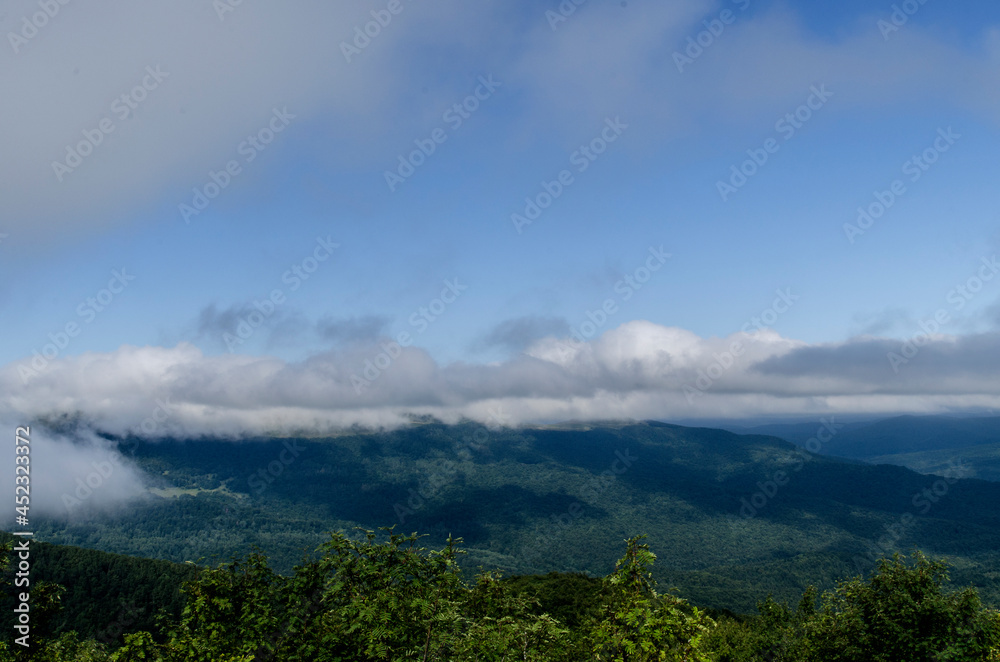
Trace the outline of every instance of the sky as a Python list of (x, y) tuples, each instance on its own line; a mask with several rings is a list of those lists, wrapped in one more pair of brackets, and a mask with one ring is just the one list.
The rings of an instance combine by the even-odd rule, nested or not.
[(412, 414), (513, 424), (578, 419), (686, 419), (995, 412), (1000, 405), (1000, 240), (996, 156), (1000, 151), (1000, 8), (993, 2), (616, 1), (482, 2), (383, 0), (368, 2), (177, 0), (133, 4), (8, 0), (0, 11), (0, 155), (0, 421), (12, 426), (43, 417), (74, 416), (114, 434), (243, 436), (402, 424)]

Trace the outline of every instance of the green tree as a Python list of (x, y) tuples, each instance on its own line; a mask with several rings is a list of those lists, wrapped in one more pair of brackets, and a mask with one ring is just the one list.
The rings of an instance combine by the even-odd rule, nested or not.
[(824, 593), (822, 609), (807, 624), (802, 659), (829, 662), (942, 662), (970, 662), (988, 660), (1000, 642), (1000, 625), (996, 613), (984, 608), (975, 590), (945, 591), (942, 586), (948, 578), (947, 565), (944, 561), (932, 561), (916, 550), (908, 560), (898, 554), (879, 562), (876, 572), (867, 581), (859, 577), (840, 583), (835, 591)]
[(359, 542), (337, 533), (319, 549), (321, 556), (297, 566), (293, 576), (285, 579), (270, 571), (263, 554), (254, 554), (246, 561), (233, 561), (185, 585), (187, 600), (181, 619), (166, 644), (157, 645), (147, 633), (130, 637), (114, 662), (139, 660), (199, 662), (279, 660), (283, 662), (326, 662), (382, 660), (448, 660), (459, 623), (459, 602), (465, 590), (455, 558), (459, 552), (456, 540), (449, 539), (445, 549), (424, 554), (425, 549), (416, 547), (417, 535), (404, 536), (387, 529), (388, 540), (378, 543), (374, 531), (365, 531), (365, 539)]
[(712, 620), (680, 599), (670, 595), (658, 595), (650, 570), (656, 558), (647, 544), (639, 542), (644, 536), (628, 538), (625, 556), (618, 561), (613, 572), (605, 580), (611, 597), (604, 605), (602, 618), (593, 631), (593, 651), (596, 660), (620, 662), (661, 661), (706, 662), (710, 660), (702, 650), (700, 641), (714, 624)]
[(539, 602), (516, 591), (511, 584), (501, 581), (497, 573), (483, 572), (477, 576), (476, 584), (465, 596), (460, 609), (462, 626), (454, 644), (455, 660), (482, 660), (538, 662), (563, 659), (572, 659), (567, 636), (569, 632), (555, 619), (548, 615), (533, 613)]
[(33, 582), (27, 587), (13, 586), (7, 577), (10, 572), (10, 561), (14, 546), (12, 542), (5, 542), (0, 547), (0, 583), (5, 593), (11, 590), (15, 595), (26, 591), (30, 596), (30, 630), (28, 647), (6, 642), (0, 645), (0, 662), (10, 662), (34, 661), (53, 662), (100, 661), (106, 659), (104, 647), (92, 641), (80, 642), (75, 632), (65, 633), (56, 638), (57, 624), (56, 620), (61, 609), (61, 598), (65, 591), (63, 586), (49, 582)]

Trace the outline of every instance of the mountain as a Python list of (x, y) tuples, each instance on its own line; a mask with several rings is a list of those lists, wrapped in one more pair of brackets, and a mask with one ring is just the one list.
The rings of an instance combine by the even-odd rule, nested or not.
[[(792, 423), (775, 423), (756, 425), (746, 425), (736, 426), (723, 424), (717, 427), (742, 435), (752, 434), (779, 437), (802, 447), (809, 439), (815, 437), (817, 433), (826, 428), (824, 421), (814, 420)], [(837, 436), (842, 438), (849, 431), (865, 427), (872, 424), (872, 421), (854, 422), (846, 422), (837, 417), (830, 418), (837, 429)]]
[(116, 513), (50, 522), (36, 532), (44, 540), (179, 561), (216, 563), (258, 544), (284, 573), (325, 539), (325, 531), (397, 525), (397, 531), (428, 533), (427, 546), (440, 546), (450, 533), (465, 539), (465, 567), (499, 568), (510, 574), (581, 572), (604, 575), (613, 566), (625, 537), (645, 533), (658, 555), (658, 579), (698, 604), (749, 613), (763, 594), (794, 601), (809, 583), (829, 588), (835, 579), (871, 569), (875, 558), (917, 546), (932, 555), (946, 555), (955, 563), (954, 580), (977, 585), (987, 602), (1000, 600), (1000, 484), (978, 480), (925, 476), (899, 466), (873, 466), (811, 454), (781, 438), (651, 422), (586, 424), (491, 430), (472, 423), (453, 425), (425, 422), (390, 432), (355, 431), (324, 439), (174, 440), (135, 443), (134, 461), (150, 475), (150, 494)]
[[(878, 464), (894, 464), (907, 467), (922, 473), (939, 474), (961, 465), (965, 476), (1000, 482), (1000, 417), (901, 416), (872, 422), (848, 423), (827, 441), (822, 443), (821, 453)], [(823, 425), (818, 422), (760, 426), (738, 430), (743, 433), (771, 434), (804, 447)]]

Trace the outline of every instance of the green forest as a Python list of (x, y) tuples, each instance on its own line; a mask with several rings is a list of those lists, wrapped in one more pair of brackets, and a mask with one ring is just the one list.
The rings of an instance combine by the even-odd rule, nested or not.
[[(509, 576), (556, 572), (604, 575), (620, 555), (619, 541), (643, 532), (661, 559), (653, 571), (659, 583), (675, 587), (699, 605), (752, 614), (762, 594), (793, 604), (810, 584), (826, 591), (840, 578), (872, 570), (876, 559), (915, 548), (952, 561), (955, 581), (976, 586), (985, 603), (1000, 607), (1000, 483), (977, 480), (946, 482), (898, 466), (874, 466), (816, 455), (779, 438), (649, 422), (490, 429), (474, 424), (446, 425), (431, 421), (387, 432), (351, 431), (329, 438), (270, 438), (246, 440), (117, 440), (122, 453), (145, 473), (152, 493), (111, 512), (88, 511), (86, 502), (63, 518), (39, 519), (35, 531), (40, 540), (129, 555), (214, 566), (258, 546), (278, 573), (289, 574), (304, 552), (314, 550), (332, 530), (374, 529), (396, 523), (399, 530), (427, 533), (426, 544), (440, 548), (450, 534), (464, 539), (463, 569), (494, 568)], [(943, 487), (943, 495), (924, 498), (926, 489)]]
[[(58, 662), (249, 662), (267, 660), (314, 662), (395, 660), (444, 661), (524, 661), (852, 662), (1000, 661), (1000, 613), (982, 605), (975, 588), (950, 586), (947, 563), (917, 552), (880, 560), (872, 574), (845, 579), (824, 593), (807, 587), (794, 607), (763, 595), (752, 617), (698, 608), (671, 591), (659, 591), (652, 574), (656, 556), (642, 535), (624, 540), (620, 558), (604, 577), (556, 573), (506, 578), (494, 570), (480, 570), (469, 580), (460, 568), (461, 540), (449, 538), (444, 548), (429, 551), (419, 546), (420, 536), (398, 534), (390, 527), (353, 537), (336, 532), (288, 576), (273, 572), (265, 555), (256, 551), (213, 568), (197, 569), (175, 592), (183, 599), (179, 612), (172, 612), (174, 596), (161, 589), (184, 574), (175, 572), (167, 579), (138, 567), (154, 562), (139, 560), (120, 575), (161, 609), (152, 628), (137, 627), (129, 616), (120, 617), (115, 641), (58, 628), (68, 587), (52, 583), (34, 585), (30, 647), (3, 642), (0, 660)], [(95, 608), (112, 611), (119, 607), (94, 596), (89, 603)]]
[[(148, 441), (108, 438), (145, 475), (148, 493), (115, 509), (91, 509), (86, 501), (67, 516), (37, 520), (33, 557), (33, 646), (29, 651), (7, 644), (6, 659), (71, 660), (574, 660), (865, 661), (894, 662), (996, 659), (1000, 584), (1000, 484), (826, 457), (775, 437), (655, 423), (589, 423), (514, 429), (422, 421), (386, 433), (354, 429), (334, 437)], [(0, 624), (13, 633), (12, 594), (7, 593)]]

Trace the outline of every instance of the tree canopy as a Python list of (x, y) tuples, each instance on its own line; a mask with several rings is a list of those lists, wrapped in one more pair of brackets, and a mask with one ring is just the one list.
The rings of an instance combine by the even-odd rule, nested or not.
[(651, 571), (657, 557), (639, 535), (624, 541), (625, 553), (605, 578), (560, 573), (508, 579), (483, 569), (467, 584), (458, 563), (462, 540), (449, 538), (443, 549), (429, 551), (417, 545), (421, 536), (384, 529), (353, 536), (333, 532), (315, 556), (305, 558), (288, 577), (275, 573), (259, 550), (205, 570), (183, 585), (184, 606), (178, 618), (162, 613), (160, 629), (129, 631), (118, 648), (68, 632), (54, 633), (50, 626), (61, 602), (62, 587), (40, 584), (33, 591), (32, 647), (0, 643), (0, 662), (35, 660), (47, 662), (363, 662), (389, 660), (445, 661), (746, 662), (1000, 662), (1000, 613), (984, 607), (974, 588), (948, 590), (948, 565), (917, 552), (881, 560), (871, 576), (851, 578), (819, 596), (814, 588), (807, 589), (795, 609), (768, 596), (758, 604), (758, 616), (710, 615), (670, 592), (659, 593)]

